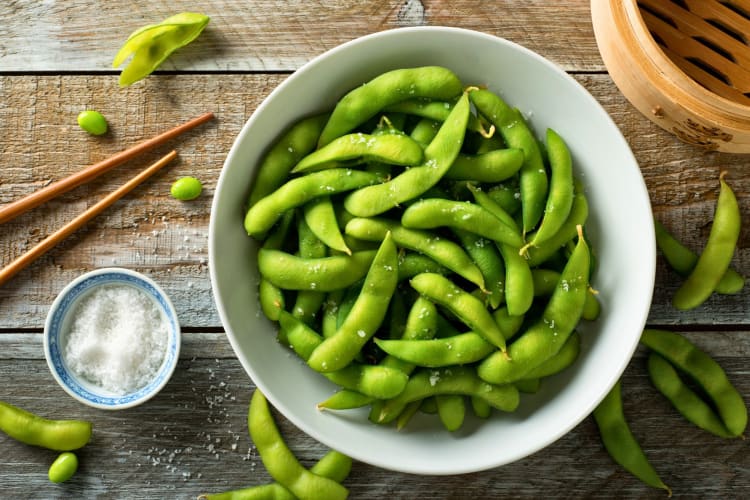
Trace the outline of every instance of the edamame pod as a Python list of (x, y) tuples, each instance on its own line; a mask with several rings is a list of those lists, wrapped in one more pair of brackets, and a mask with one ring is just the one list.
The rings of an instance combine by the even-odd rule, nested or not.
[(278, 139), (264, 155), (257, 169), (257, 173), (252, 185), (251, 191), (248, 198), (248, 207), (254, 205), (257, 201), (271, 193), (284, 184), (290, 171), (304, 156), (313, 151), (316, 146), (318, 138), (328, 118), (328, 114), (322, 114), (303, 119), (296, 123)]
[(0, 400), (0, 429), (10, 437), (29, 445), (38, 446), (57, 451), (69, 451), (79, 449), (90, 441), (92, 434), (92, 422), (80, 420), (52, 420), (44, 418)]
[(462, 83), (456, 74), (446, 68), (435, 66), (425, 66), (392, 70), (380, 75), (350, 91), (338, 101), (319, 139), (319, 147), (324, 146), (336, 138), (349, 132), (376, 115), (380, 111), (388, 106), (407, 99), (426, 98), (441, 100), (449, 100), (459, 95), (462, 90)]
[(251, 207), (246, 213), (244, 224), (245, 229), (250, 236), (261, 237), (270, 229), (283, 214), (289, 210), (303, 205), (316, 197), (329, 195), (362, 187), (379, 181), (380, 177), (374, 173), (338, 168), (334, 168), (291, 179), (276, 190), (261, 199)]
[(447, 395), (436, 395), (435, 400), (437, 408), (437, 413), (446, 430), (450, 432), (456, 431), (462, 426), (465, 416), (466, 409), (464, 395), (445, 394)]
[(649, 486), (666, 490), (671, 497), (671, 490), (660, 478), (658, 474), (648, 460), (630, 429), (628, 425), (623, 412), (621, 394), (621, 383), (619, 380), (593, 412), (593, 416), (599, 429), (604, 446), (612, 458), (629, 472)]
[(445, 174), (444, 178), (452, 180), (462, 180), (487, 183), (496, 183), (509, 179), (517, 173), (524, 161), (524, 152), (518, 148), (509, 148), (507, 149), (498, 149), (475, 155), (460, 154)]
[[(576, 237), (577, 231), (577, 226), (583, 226), (588, 217), (589, 210), (587, 198), (582, 191), (578, 191), (574, 197), (573, 204), (568, 218), (556, 234), (537, 246), (528, 248), (525, 256), (530, 267), (536, 267), (542, 264), (552, 257), (562, 247)], [(528, 237), (528, 239), (533, 239), (533, 232)]]
[(271, 414), (267, 400), (260, 390), (256, 389), (253, 394), (248, 413), (248, 427), (252, 439), (268, 473), (280, 484), (289, 490), (292, 494), (301, 499), (315, 500), (320, 498), (345, 500), (349, 494), (347, 489), (335, 481), (313, 473), (302, 466), (284, 442)]
[(307, 155), (292, 169), (292, 173), (307, 172), (340, 166), (342, 162), (350, 161), (359, 159), (363, 161), (374, 161), (392, 165), (413, 166), (421, 164), (423, 160), (423, 151), (421, 146), (414, 140), (408, 136), (400, 134), (385, 134), (373, 135), (361, 133), (354, 133), (345, 135), (334, 140), (325, 146)]
[(461, 366), (437, 369), (424, 369), (414, 373), (410, 378), (406, 388), (396, 397), (385, 402), (378, 419), (378, 423), (387, 423), (392, 421), (401, 413), (408, 403), (436, 395), (449, 394), (475, 396), (485, 400), (494, 408), (507, 412), (515, 411), (520, 401), (518, 390), (511, 385), (495, 385), (482, 381), (476, 374), (473, 368)]
[(491, 308), (496, 309), (501, 304), (504, 299), (505, 289), (505, 267), (501, 256), (496, 246), (489, 240), (481, 236), (474, 233), (458, 229), (453, 230), (464, 248), (482, 273), (488, 294), (486, 298)]
[(390, 233), (387, 233), (374, 259), (365, 279), (361, 292), (344, 322), (333, 335), (325, 339), (311, 354), (308, 360), (308, 366), (319, 372), (331, 372), (339, 370), (348, 365), (361, 350), (364, 345), (375, 333), (383, 321), (391, 298), (398, 282), (398, 264), (397, 249)]
[(411, 286), (422, 295), (426, 297), (433, 302), (446, 308), (470, 328), (483, 337), (489, 342), (505, 352), (505, 339), (503, 334), (482, 301), (459, 287), (448, 279), (440, 275), (431, 273), (424, 273), (414, 277), (410, 281)]
[(679, 374), (671, 364), (659, 354), (651, 352), (648, 358), (648, 371), (651, 382), (672, 404), (684, 418), (698, 427), (720, 437), (727, 438), (736, 437), (729, 432), (711, 407), (697, 394), (684, 383)]
[(728, 269), (735, 250), (740, 230), (740, 216), (739, 205), (733, 192), (724, 179), (726, 172), (722, 172), (720, 176), (720, 190), (713, 221), (707, 243), (696, 264), (687, 279), (675, 293), (672, 303), (677, 309), (688, 310), (699, 306), (711, 295)]
[(329, 291), (350, 286), (364, 277), (377, 251), (368, 251), (354, 252), (351, 256), (339, 255), (314, 259), (303, 259), (297, 256), (278, 250), (262, 248), (258, 252), (258, 266), (260, 274), (271, 283), (283, 289), (290, 290), (306, 290)]
[(375, 339), (375, 343), (385, 352), (399, 359), (418, 366), (433, 368), (472, 363), (483, 359), (488, 355), (496, 350), (495, 346), (487, 341), (480, 334), (473, 332), (467, 332), (456, 336), (427, 340), (391, 340)]
[(725, 426), (731, 435), (738, 436), (744, 432), (747, 424), (747, 409), (741, 395), (730, 382), (721, 366), (707, 354), (699, 349), (684, 337), (678, 334), (664, 330), (650, 329), (644, 329), (640, 341), (649, 348), (663, 357), (695, 381), (705, 392), (712, 402)]
[(372, 241), (382, 241), (386, 233), (390, 231), (396, 244), (400, 247), (407, 248), (422, 253), (481, 288), (485, 287), (484, 278), (480, 270), (458, 244), (425, 231), (405, 228), (400, 224), (384, 218), (358, 218), (351, 219), (345, 226), (345, 233), (356, 238)]
[(575, 248), (562, 272), (561, 277), (540, 318), (535, 322), (508, 347), (508, 357), (494, 352), (480, 363), (477, 370), (480, 377), (485, 381), (496, 384), (509, 383), (523, 378), (532, 370), (558, 353), (580, 320), (589, 284), (590, 252), (579, 225), (579, 237)]
[(479, 205), (469, 202), (448, 200), (439, 198), (427, 198), (418, 201), (408, 207), (402, 215), (401, 222), (404, 227), (420, 229), (432, 229), (438, 227), (445, 226), (475, 233), (486, 238), (518, 248), (523, 245), (523, 239), (520, 234), (505, 224), (499, 223), (494, 215)]
[(424, 150), (424, 161), (421, 165), (409, 168), (389, 181), (357, 189), (344, 199), (344, 208), (352, 214), (361, 217), (369, 217), (383, 213), (407, 201), (417, 198), (436, 184), (450, 167), (459, 153), (464, 139), (470, 109), (467, 95), (464, 93), (445, 122), (441, 126), (436, 136)]
[(338, 224), (334, 208), (330, 196), (321, 196), (310, 201), (302, 207), (305, 221), (312, 232), (323, 242), (329, 247), (335, 250), (351, 255), (352, 252), (346, 244)]

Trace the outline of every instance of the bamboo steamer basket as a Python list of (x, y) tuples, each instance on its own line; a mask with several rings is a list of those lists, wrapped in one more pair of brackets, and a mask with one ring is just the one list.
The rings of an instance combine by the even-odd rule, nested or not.
[(652, 121), (685, 142), (708, 150), (732, 153), (750, 153), (750, 0), (591, 0), (592, 21), (599, 50), (610, 75), (620, 90), (635, 107)]

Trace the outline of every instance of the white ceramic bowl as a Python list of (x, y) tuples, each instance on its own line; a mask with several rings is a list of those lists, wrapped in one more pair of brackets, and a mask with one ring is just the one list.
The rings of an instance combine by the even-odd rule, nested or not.
[[(178, 361), (181, 339), (180, 327), (176, 312), (169, 298), (161, 287), (148, 277), (134, 271), (122, 268), (102, 268), (82, 275), (71, 282), (60, 292), (51, 306), (46, 320), (44, 334), (44, 348), (46, 360), (52, 374), (58, 383), (70, 396), (83, 403), (96, 408), (111, 410), (130, 408), (141, 404), (155, 396), (167, 383), (174, 371)], [(163, 361), (151, 380), (146, 385), (125, 394), (118, 394), (100, 387), (78, 375), (70, 367), (64, 355), (67, 338), (72, 326), (76, 309), (83, 299), (100, 287), (111, 285), (124, 285), (132, 287), (144, 293), (163, 314), (166, 320), (168, 332)]]
[[(624, 138), (606, 112), (588, 92), (561, 69), (531, 51), (503, 39), (477, 32), (454, 28), (422, 27), (379, 32), (344, 44), (310, 61), (275, 89), (249, 119), (233, 145), (220, 176), (213, 203), (209, 237), (209, 261), (215, 300), (229, 339), (243, 367), (276, 408), (303, 431), (328, 446), (372, 465), (410, 473), (441, 475), (479, 471), (516, 461), (556, 441), (587, 416), (615, 383), (632, 357), (649, 310), (655, 272), (655, 247), (649, 198), (638, 166)], [(461, 430), (452, 434), (443, 430), (438, 419), (418, 417), (399, 433), (393, 427), (372, 425), (366, 418), (367, 410), (332, 413), (316, 411), (316, 404), (330, 396), (336, 387), (314, 372), (276, 341), (274, 326), (261, 314), (257, 300), (258, 271), (255, 262), (257, 245), (243, 230), (243, 205), (260, 158), (279, 133), (301, 117), (332, 108), (338, 98), (351, 89), (389, 69), (438, 64), (454, 70), (465, 84), (486, 85), (526, 114), (537, 133), (550, 126), (563, 136), (572, 152), (576, 172), (585, 186), (591, 208), (587, 231), (599, 257), (595, 283), (603, 307), (599, 321), (585, 326), (581, 356), (574, 367), (544, 384), (539, 393), (523, 397), (519, 410), (508, 415), (497, 412), (486, 422), (468, 418)]]

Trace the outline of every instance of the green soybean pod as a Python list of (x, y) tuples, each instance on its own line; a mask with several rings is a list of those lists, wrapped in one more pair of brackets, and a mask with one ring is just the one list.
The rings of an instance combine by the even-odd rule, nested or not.
[(46, 419), (0, 400), (0, 430), (12, 438), (29, 445), (37, 446), (57, 451), (71, 451), (82, 447), (90, 441), (92, 434), (92, 426), (91, 422), (80, 420), (54, 420)]
[(708, 240), (694, 268), (686, 280), (675, 293), (672, 303), (677, 309), (688, 310), (699, 306), (711, 295), (728, 269), (735, 251), (741, 225), (739, 205), (733, 192), (724, 179), (726, 172), (720, 173), (720, 191)]
[(410, 378), (404, 390), (395, 397), (385, 402), (378, 419), (377, 423), (387, 423), (396, 419), (409, 403), (437, 395), (450, 394), (480, 397), (486, 401), (494, 408), (507, 412), (512, 412), (517, 408), (520, 401), (517, 389), (510, 384), (502, 385), (495, 385), (484, 382), (477, 375), (475, 370), (471, 367), (462, 367), (458, 366), (436, 369), (424, 369), (414, 372)]
[(494, 241), (519, 248), (523, 245), (523, 239), (520, 233), (505, 224), (498, 224), (496, 216), (480, 205), (471, 202), (448, 200), (440, 198), (424, 198), (410, 205), (402, 214), (401, 223), (404, 227), (418, 229), (432, 229), (444, 226), (474, 233)]
[(649, 486), (666, 490), (671, 497), (671, 490), (661, 479), (647, 458), (629, 427), (624, 415), (621, 396), (621, 382), (618, 381), (593, 412), (593, 416), (599, 429), (604, 446), (614, 461), (621, 465), (629, 472)]
[(321, 135), (318, 145), (322, 147), (336, 138), (349, 132), (367, 121), (388, 106), (407, 99), (424, 98), (443, 100), (449, 100), (461, 95), (462, 83), (456, 74), (446, 68), (434, 66), (397, 69), (383, 73), (349, 92), (338, 101)]
[(347, 195), (344, 201), (344, 208), (352, 214), (361, 217), (369, 217), (383, 213), (407, 201), (418, 198), (440, 181), (459, 153), (463, 144), (470, 107), (467, 94), (464, 93), (445, 122), (441, 126), (436, 136), (424, 150), (424, 161), (421, 165), (409, 168), (390, 180), (377, 184), (359, 188)]
[(279, 188), (287, 179), (289, 173), (300, 160), (315, 148), (321, 131), (328, 118), (328, 114), (322, 114), (300, 120), (274, 142), (270, 149), (266, 152), (257, 168), (257, 172), (248, 199), (248, 207), (253, 205), (262, 198)]
[[(316, 236), (308, 225), (303, 217), (298, 217), (297, 221), (298, 233), (298, 253), (300, 258), (305, 259), (313, 259), (324, 258), (329, 254), (326, 245)], [(326, 292), (315, 290), (300, 290), (297, 294), (292, 310), (294, 316), (309, 324), (314, 322), (318, 313), (322, 306), (326, 296)]]
[[(416, 116), (436, 122), (444, 122), (448, 117), (454, 105), (452, 102), (424, 99), (408, 99), (410, 100), (401, 101), (385, 108), (388, 111), (395, 111)], [(485, 130), (481, 122), (473, 115), (471, 115), (467, 124), (467, 129), (485, 135), (489, 135), (489, 131)]]
[(304, 218), (311, 231), (323, 242), (332, 249), (351, 255), (352, 251), (347, 246), (338, 223), (333, 204), (329, 196), (323, 196), (310, 201), (302, 207)]
[(431, 272), (441, 274), (446, 274), (450, 271), (433, 259), (427, 256), (414, 252), (400, 252), (398, 264), (399, 266), (399, 282), (409, 279), (418, 274), (425, 272)]
[(253, 394), (248, 412), (248, 426), (251, 437), (262, 460), (269, 474), (280, 484), (286, 488), (298, 498), (312, 500), (322, 498), (333, 500), (338, 499), (345, 500), (349, 494), (347, 489), (335, 481), (313, 473), (302, 466), (284, 442), (271, 413), (267, 400), (260, 390), (256, 389)]
[(541, 218), (544, 210), (548, 184), (547, 176), (541, 151), (532, 132), (519, 112), (509, 106), (497, 95), (487, 89), (478, 89), (470, 92), (470, 99), (480, 114), (496, 127), (509, 147), (522, 149), (526, 158), (520, 169), (521, 206), (523, 214), (523, 233), (525, 234), (533, 229)]
[(380, 178), (378, 174), (342, 168), (333, 168), (290, 179), (273, 192), (262, 198), (248, 209), (243, 223), (248, 235), (258, 238), (262, 237), (277, 221), (286, 211), (299, 207), (319, 196), (327, 196), (340, 192), (347, 191), (378, 182)]
[(476, 396), (471, 396), (470, 400), (473, 412), (477, 417), (484, 419), (489, 418), (492, 412), (492, 408), (487, 401), (483, 399)]
[(290, 290), (306, 290), (329, 291), (350, 286), (364, 277), (377, 251), (369, 251), (355, 252), (350, 256), (338, 255), (314, 259), (306, 259), (278, 250), (262, 248), (258, 252), (258, 266), (260, 274), (273, 284), (283, 289)]
[(571, 155), (563, 139), (553, 129), (548, 129), (546, 133), (547, 143), (547, 152), (549, 160), (551, 174), (549, 182), (549, 190), (544, 212), (540, 225), (521, 252), (525, 253), (529, 247), (536, 246), (555, 235), (567, 219), (570, 213), (574, 196), (574, 184)]
[(410, 166), (421, 164), (424, 156), (422, 146), (410, 137), (402, 134), (375, 134), (354, 133), (345, 135), (335, 139), (325, 146), (312, 152), (300, 160), (291, 172), (294, 173), (307, 172), (342, 166), (342, 164), (356, 160), (363, 161), (374, 161), (391, 165)]
[(506, 348), (505, 340), (502, 332), (482, 301), (459, 287), (447, 278), (437, 274), (429, 273), (424, 273), (414, 277), (410, 281), (412, 288), (433, 302), (446, 308), (466, 325), (504, 352)]
[[(678, 241), (658, 220), (654, 219), (655, 232), (657, 245), (671, 268), (681, 275), (686, 277), (690, 275), (698, 260), (698, 255)], [(732, 268), (729, 268), (721, 278), (714, 291), (721, 294), (735, 294), (742, 290), (745, 284), (745, 278)]]
[(653, 351), (659, 354), (692, 379), (703, 389), (712, 402), (727, 430), (734, 436), (739, 436), (744, 432), (748, 419), (746, 406), (741, 395), (728, 379), (726, 373), (716, 361), (681, 335), (664, 330), (652, 329), (644, 329), (640, 341)]
[(384, 351), (395, 358), (414, 365), (433, 368), (473, 363), (481, 360), (496, 350), (495, 346), (484, 339), (480, 334), (473, 332), (467, 332), (455, 336), (426, 340), (394, 340), (374, 339), (375, 343)]
[(565, 342), (558, 353), (527, 373), (523, 379), (539, 379), (559, 373), (573, 364), (578, 357), (580, 350), (580, 335), (575, 330)]
[(464, 395), (458, 395), (448, 394), (446, 395), (436, 395), (435, 400), (437, 408), (437, 413), (445, 429), (451, 432), (458, 430), (462, 425), (464, 421), (466, 410)]
[(650, 380), (656, 389), (665, 396), (685, 419), (700, 428), (720, 437), (727, 438), (737, 437), (730, 433), (711, 407), (697, 394), (684, 383), (676, 369), (665, 359), (661, 355), (651, 352), (648, 358), (648, 369)]
[(273, 321), (278, 321), (280, 311), (286, 307), (286, 301), (282, 290), (266, 279), (261, 278), (259, 285), (259, 301), (262, 311), (267, 318)]
[[(588, 201), (585, 195), (582, 191), (578, 191), (574, 197), (573, 205), (567, 220), (558, 231), (555, 235), (536, 246), (528, 248), (525, 256), (530, 267), (538, 267), (553, 257), (558, 251), (562, 247), (575, 238), (577, 233), (577, 226), (584, 225), (588, 217), (589, 211)], [(527, 239), (533, 239), (533, 232), (527, 236)]]
[(475, 155), (460, 154), (445, 174), (444, 178), (452, 180), (463, 180), (487, 183), (496, 183), (509, 179), (517, 173), (524, 161), (524, 152), (518, 148), (508, 148), (506, 149), (497, 149)]
[(374, 241), (382, 241), (388, 231), (392, 232), (393, 239), (400, 248), (406, 248), (424, 254), (443, 266), (475, 284), (481, 289), (485, 288), (484, 278), (481, 271), (464, 251), (461, 246), (446, 238), (442, 238), (431, 232), (422, 230), (405, 228), (399, 223), (383, 218), (366, 218), (356, 217), (348, 222), (345, 227), (345, 233), (360, 239)]
[(518, 248), (505, 244), (499, 244), (498, 247), (505, 263), (506, 274), (505, 283), (505, 298), (506, 304), (509, 314), (517, 316), (525, 314), (532, 305), (534, 296), (534, 285), (530, 267), (525, 257), (519, 254)]
[(488, 294), (486, 298), (492, 309), (497, 309), (504, 299), (505, 289), (505, 267), (500, 254), (496, 246), (489, 240), (475, 233), (458, 229), (453, 229), (462, 246), (475, 263), (482, 273)]
[(520, 209), (520, 193), (517, 186), (510, 183), (501, 183), (492, 187), (487, 191), (487, 195), (506, 212), (513, 217)]
[(51, 482), (56, 483), (64, 482), (71, 478), (74, 475), (78, 468), (78, 458), (73, 452), (64, 452), (59, 455), (51, 465), (48, 471), (48, 477)]
[(319, 372), (332, 372), (343, 368), (351, 362), (369, 339), (373, 336), (384, 320), (388, 306), (398, 283), (398, 264), (397, 249), (390, 233), (387, 233), (370, 267), (359, 295), (344, 322), (334, 334), (324, 340), (311, 354), (307, 361), (309, 366)]
[(556, 288), (546, 305), (540, 318), (533, 323), (514, 341), (509, 345), (507, 356), (497, 352), (490, 355), (478, 365), (477, 372), (482, 379), (490, 383), (497, 384), (509, 383), (522, 379), (532, 370), (558, 353), (577, 325), (580, 319), (588, 290), (590, 269), (590, 251), (579, 226), (579, 237), (575, 248), (562, 272)]

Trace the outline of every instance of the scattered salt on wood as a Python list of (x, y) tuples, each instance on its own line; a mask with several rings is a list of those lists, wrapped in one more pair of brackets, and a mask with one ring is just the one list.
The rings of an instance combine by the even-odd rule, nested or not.
[(130, 285), (105, 285), (98, 288), (82, 299), (74, 312), (74, 319), (64, 347), (65, 362), (75, 374), (106, 390), (118, 395), (126, 394), (147, 385), (158, 370), (165, 356), (168, 334), (168, 322), (163, 312), (145, 293)]

